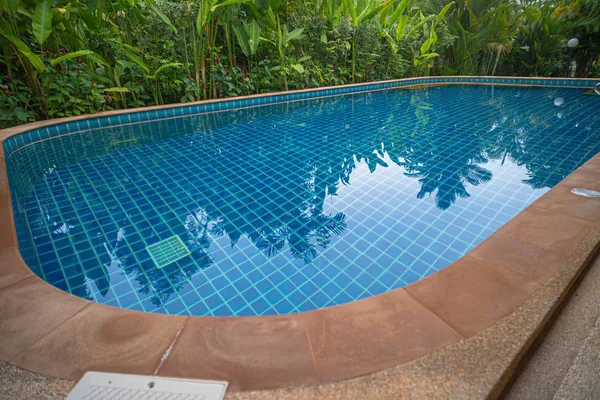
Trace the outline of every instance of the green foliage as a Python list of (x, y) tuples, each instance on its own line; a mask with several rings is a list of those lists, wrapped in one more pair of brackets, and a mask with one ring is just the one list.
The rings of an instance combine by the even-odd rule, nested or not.
[(69, 59), (55, 65), (55, 67), (49, 66), (40, 75), (40, 80), (46, 96), (44, 105), (46, 113), (50, 117), (66, 117), (111, 109), (114, 99), (112, 95), (105, 94), (106, 90), (103, 84), (95, 81), (89, 71), (82, 69), (84, 66), (73, 59)]
[(43, 1), (37, 0), (33, 16), (32, 23), (32, 30), (35, 37), (40, 45), (43, 45), (48, 37), (52, 32), (52, 14), (50, 4), (45, 0)]
[(236, 24), (234, 28), (238, 41), (239, 46), (246, 57), (252, 56), (256, 54), (260, 42), (260, 38), (261, 30), (256, 20), (251, 21), (253, 22), (247, 24), (243, 23)]
[[(33, 52), (29, 46), (13, 34), (10, 24), (4, 20), (0, 20), (0, 33), (5, 39), (9, 41), (15, 52), (19, 55), (26, 57), (33, 67), (40, 71), (44, 70), (44, 65), (41, 61), (39, 57), (35, 54)], [(9, 57), (5, 56), (5, 60)]]
[(593, 76), (599, 74), (600, 36), (600, 7), (597, 0), (534, 0), (523, 2), (512, 0), (448, 0), (420, 2), (408, 0), (122, 0), (79, 2), (68, 0), (0, 0), (0, 77), (12, 76), (1, 83), (11, 95), (3, 94), (1, 119), (6, 123), (15, 124), (30, 120), (97, 112), (101, 110), (190, 101), (222, 97), (426, 75), (526, 75), (561, 76), (564, 72), (567, 40), (575, 35), (581, 43), (572, 56), (577, 63), (576, 76)]
[(29, 88), (23, 81), (13, 79), (8, 75), (6, 80), (0, 79), (0, 127), (8, 126), (16, 124), (20, 124), (35, 120), (35, 116), (30, 107), (31, 96), (31, 92)]
[(250, 77), (245, 76), (237, 66), (227, 70), (222, 64), (217, 64), (215, 69), (211, 74), (211, 78), (215, 81), (218, 93), (221, 97), (230, 97), (254, 93), (255, 89), (255, 86)]

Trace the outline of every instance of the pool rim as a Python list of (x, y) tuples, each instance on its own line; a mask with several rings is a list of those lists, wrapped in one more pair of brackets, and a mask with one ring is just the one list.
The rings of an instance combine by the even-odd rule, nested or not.
[[(165, 375), (179, 377), (229, 380), (233, 391), (279, 388), (348, 379), (405, 363), (477, 335), (510, 315), (557, 275), (575, 256), (583, 260), (577, 270), (583, 270), (600, 245), (597, 233), (600, 229), (600, 212), (593, 200), (566, 195), (571, 186), (597, 185), (600, 180), (600, 152), (463, 257), (440, 271), (408, 286), (364, 299), (331, 307), (299, 313), (271, 316), (229, 317), (205, 317), (162, 315), (122, 309), (82, 299), (54, 287), (37, 277), (24, 262), (19, 253), (4, 160), (0, 166), (0, 224), (3, 234), (0, 240), (0, 300), (9, 305), (0, 308), (0, 359), (16, 366), (46, 375), (76, 380), (89, 368), (112, 372)], [(511, 282), (496, 296), (513, 296), (503, 310), (481, 309), (477, 312), (495, 312), (494, 317), (467, 327), (451, 310), (444, 309), (434, 295), (440, 287), (453, 288), (461, 283), (468, 292), (474, 283), (455, 278), (474, 268), (483, 274), (476, 283), (492, 284), (500, 278)], [(38, 128), (99, 117), (240, 100), (235, 98), (114, 111), (56, 120), (40, 121), (0, 131), (0, 143), (13, 136)], [(539, 263), (539, 256), (552, 255), (552, 275), (529, 270), (530, 280), (489, 254), (493, 248), (506, 250), (506, 242), (530, 253), (519, 262), (518, 266)], [(403, 89), (426, 85), (463, 84), (549, 87), (551, 85), (497, 83), (493, 77), (436, 77), (436, 82), (422, 82), (425, 78), (411, 78), (382, 82), (347, 85), (341, 88), (361, 88), (384, 83), (409, 83)], [(243, 100), (341, 89), (334, 87), (247, 96)], [(525, 78), (509, 77), (504, 79), (540, 81), (562, 87), (567, 78)], [(557, 231), (548, 232), (555, 225), (579, 227), (567, 239)], [(600, 79), (572, 79), (588, 84), (577, 88), (589, 88)], [(586, 240), (596, 240), (581, 253), (579, 249)], [(540, 246), (541, 238), (554, 242), (555, 246)], [(389, 335), (389, 326), (401, 329), (400, 334)], [(132, 347), (137, 351), (134, 358), (126, 351)], [(0, 146), (0, 158), (4, 159), (4, 146)], [(457, 78), (474, 80), (453, 82)], [(73, 348), (65, 351), (66, 342)], [(408, 345), (398, 344), (403, 338)]]

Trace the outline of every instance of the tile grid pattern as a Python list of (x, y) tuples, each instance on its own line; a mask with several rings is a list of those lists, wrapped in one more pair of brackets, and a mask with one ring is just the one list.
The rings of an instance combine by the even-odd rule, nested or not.
[(5, 153), (7, 155), (26, 144), (61, 135), (80, 132), (87, 130), (134, 123), (157, 119), (183, 116), (207, 112), (221, 111), (243, 107), (250, 107), (281, 102), (293, 101), (318, 97), (365, 92), (414, 85), (456, 83), (470, 84), (468, 83), (515, 85), (533, 85), (555, 87), (593, 88), (600, 80), (582, 79), (565, 79), (502, 77), (493, 78), (465, 77), (450, 78), (444, 77), (430, 77), (426, 78), (416, 78), (363, 85), (350, 85), (328, 89), (321, 89), (289, 94), (280, 94), (248, 99), (229, 99), (217, 102), (131, 113), (106, 117), (90, 118), (41, 128), (10, 137), (3, 142)]
[[(267, 115), (243, 123), (244, 137), (238, 137), (239, 125), (223, 125), (212, 131), (209, 140), (204, 132), (109, 153), (53, 171), (35, 185), (25, 207), (30, 223), (41, 216), (53, 219), (60, 217), (63, 223), (32, 227), (36, 248), (45, 266), (46, 280), (73, 293), (93, 297), (96, 301), (150, 311), (198, 315), (249, 315), (285, 313), (329, 306), (380, 293), (415, 281), (454, 261), (543, 193), (546, 189), (523, 192), (523, 186), (514, 178), (524, 171), (518, 164), (495, 170), (493, 184), (469, 188), (475, 202), (457, 202), (441, 213), (432, 201), (415, 201), (416, 179), (398, 181), (409, 168), (399, 169), (390, 174), (370, 173), (364, 161), (352, 176), (352, 185), (339, 189), (347, 192), (360, 185), (360, 196), (342, 194), (330, 210), (347, 212), (349, 230), (340, 235), (322, 254), (332, 265), (319, 265), (319, 257), (306, 266), (283, 252), (269, 260), (244, 237), (237, 244), (238, 252), (228, 255), (229, 240), (213, 236), (209, 254), (202, 249), (201, 225), (206, 221), (206, 205), (236, 204), (236, 196), (198, 198), (218, 183), (213, 177), (223, 175), (231, 194), (240, 193), (248, 198), (276, 183), (270, 178), (294, 176), (296, 166), (306, 161), (300, 151), (284, 156), (298, 162), (290, 165), (284, 163), (265, 164), (259, 153), (253, 155), (259, 179), (251, 174), (241, 177), (238, 163), (247, 155), (234, 148), (249, 149), (268, 148), (274, 137), (260, 134), (279, 124), (277, 115)], [(391, 110), (384, 93), (359, 96), (353, 100), (366, 102), (361, 111), (356, 109), (345, 125), (328, 113), (311, 126), (306, 127), (315, 116), (315, 107), (301, 108), (286, 117), (302, 126), (295, 145), (320, 160), (327, 157), (313, 141), (319, 131), (343, 133), (346, 128), (356, 133), (372, 131)], [(526, 161), (533, 166), (540, 157), (557, 158), (563, 160), (551, 170), (528, 168), (535, 172), (541, 188), (550, 187), (597, 151), (597, 131), (588, 135), (564, 126), (560, 130), (542, 129), (532, 146), (539, 153)], [(187, 236), (198, 247), (191, 258), (159, 271), (148, 264), (150, 258), (142, 249), (150, 241), (157, 241), (172, 234)], [(435, 147), (447, 149), (441, 157), (447, 160), (459, 159), (482, 129), (476, 127), (481, 116), (473, 113), (459, 123), (472, 131), (471, 136), (460, 134), (441, 135)], [(243, 225), (250, 226), (265, 218), (282, 219), (268, 202), (257, 211), (242, 215)], [(457, 164), (449, 162), (432, 170), (449, 181), (455, 178)], [(300, 200), (283, 202), (281, 209), (311, 202), (302, 195), (314, 193), (305, 187), (294, 187)], [(426, 152), (431, 143), (414, 142), (412, 153)], [(505, 107), (519, 107), (523, 101), (506, 95)], [(551, 107), (537, 116), (542, 123), (556, 112)], [(396, 124), (407, 130), (418, 121), (408, 118)], [(579, 124), (594, 126), (587, 112)], [(214, 149), (227, 152), (227, 158), (215, 155)], [(251, 267), (240, 271), (239, 263), (249, 263)], [(348, 101), (330, 107), (349, 107)], [(445, 125), (437, 127), (442, 132), (452, 129)], [(436, 98), (436, 105), (443, 105), (445, 99)], [(384, 161), (393, 166), (388, 153)], [(343, 149), (344, 141), (332, 149)], [(214, 173), (197, 173), (207, 168)], [(483, 143), (496, 141), (493, 135)], [(48, 208), (39, 213), (41, 203)], [(397, 187), (391, 196), (387, 190)]]

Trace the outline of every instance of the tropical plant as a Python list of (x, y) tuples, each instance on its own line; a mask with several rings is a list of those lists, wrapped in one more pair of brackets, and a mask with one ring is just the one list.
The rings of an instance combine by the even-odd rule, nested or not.
[(357, 45), (357, 36), (363, 26), (376, 17), (379, 12), (383, 9), (386, 3), (376, 0), (343, 0), (344, 10), (351, 20), (356, 29), (353, 36), (351, 49), (352, 53), (352, 82), (356, 83), (356, 60), (358, 52)]
[(0, 127), (9, 126), (15, 124), (24, 123), (35, 120), (35, 115), (31, 109), (31, 92), (29, 87), (22, 81), (13, 79), (9, 74), (5, 81), (0, 77), (0, 122)]
[[(205, 99), (246, 94), (421, 75), (451, 74), (524, 75), (561, 76), (565, 71), (566, 41), (576, 36), (580, 43), (573, 56), (577, 64), (576, 76), (589, 76), (600, 73), (600, 7), (596, 0), (453, 0), (430, 0), (423, 2), (408, 0), (221, 0), (120, 0), (84, 2), (65, 0), (1, 0), (0, 5), (0, 75), (12, 96), (2, 95), (2, 104), (13, 111), (3, 111), (3, 119), (12, 123), (109, 109)], [(12, 88), (10, 79), (20, 83)]]
[(279, 19), (276, 19), (276, 28), (271, 39), (262, 38), (277, 49), (279, 60), (279, 65), (270, 69), (273, 72), (279, 71), (284, 81), (284, 89), (288, 91), (288, 76), (293, 70), (302, 75), (305, 71), (301, 63), (311, 58), (309, 56), (305, 56), (298, 59), (291, 63), (286, 56), (286, 50), (293, 41), (302, 39), (303, 29), (299, 28), (289, 32), (286, 25), (281, 25)]

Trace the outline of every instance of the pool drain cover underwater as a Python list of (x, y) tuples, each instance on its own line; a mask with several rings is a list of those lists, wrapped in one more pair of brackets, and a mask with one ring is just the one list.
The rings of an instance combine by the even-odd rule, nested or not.
[(87, 372), (71, 391), (66, 400), (103, 400), (126, 399), (163, 400), (223, 400), (228, 384), (224, 381), (211, 381), (169, 378), (96, 372)]
[(154, 261), (158, 268), (162, 268), (172, 263), (189, 255), (191, 253), (178, 236), (173, 236), (171, 237), (146, 247), (146, 249)]

